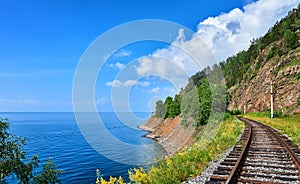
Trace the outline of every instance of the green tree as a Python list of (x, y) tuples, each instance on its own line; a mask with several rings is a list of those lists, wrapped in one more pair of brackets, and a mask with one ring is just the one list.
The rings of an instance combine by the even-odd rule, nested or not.
[(181, 100), (181, 108), (182, 124), (183, 124), (188, 127), (189, 126), (191, 125), (196, 126), (198, 121), (199, 115), (199, 99), (196, 85), (194, 88), (184, 94)]
[(156, 105), (155, 110), (156, 108), (155, 112), (155, 116), (157, 117), (164, 118), (166, 112), (166, 108), (162, 100), (158, 100), (156, 103)]
[(49, 158), (43, 166), (43, 170), (37, 175), (35, 175), (33, 179), (34, 183), (44, 183), (51, 184), (60, 183), (60, 181), (58, 177), (62, 172), (61, 170), (57, 170), (55, 164), (53, 164), (53, 160)]
[(171, 109), (171, 105), (173, 101), (173, 98), (169, 96), (168, 96), (165, 101), (164, 106), (165, 104), (166, 110), (165, 117), (163, 118), (167, 118), (171, 117), (171, 112), (170, 114)]
[(9, 123), (7, 119), (0, 119), (0, 179), (0, 183), (5, 183), (8, 177), (16, 178), (18, 183), (61, 183), (58, 177), (62, 172), (59, 170), (55, 170), (55, 166), (50, 159), (44, 164), (42, 172), (38, 173), (34, 173), (34, 169), (38, 167), (39, 160), (37, 155), (30, 158), (26, 157), (23, 147), (26, 143), (25, 139), (15, 135), (13, 135), (7, 131), (9, 128)]
[(169, 117), (172, 117), (173, 118), (179, 115), (181, 111), (180, 110), (180, 105), (181, 107), (180, 102), (181, 104), (180, 100), (180, 96), (177, 94), (176, 94), (173, 101), (172, 102), (170, 106), (170, 111), (169, 109), (170, 113), (169, 111)]
[(285, 45), (288, 50), (292, 49), (298, 46), (299, 46), (299, 39), (298, 35), (294, 32), (293, 33), (290, 29), (286, 29), (288, 30), (285, 30), (284, 35), (284, 41)]
[(199, 117), (197, 123), (198, 127), (200, 125), (203, 125), (207, 123), (211, 112), (211, 93), (209, 83), (207, 78), (204, 78), (201, 82), (198, 88), (199, 102)]

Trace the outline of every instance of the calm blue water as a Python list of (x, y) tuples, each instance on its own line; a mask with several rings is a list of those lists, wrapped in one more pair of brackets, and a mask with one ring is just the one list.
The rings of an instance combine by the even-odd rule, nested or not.
[[(110, 175), (115, 176), (123, 176), (125, 179), (128, 178), (128, 170), (134, 166), (115, 162), (106, 158), (93, 149), (86, 141), (82, 135), (78, 127), (73, 113), (0, 113), (0, 118), (8, 118), (10, 122), (10, 130), (12, 133), (26, 138), (27, 143), (25, 149), (30, 157), (35, 154), (39, 154), (39, 157), (42, 163), (49, 157), (53, 158), (54, 161), (59, 169), (63, 170), (63, 175), (60, 177), (63, 183), (95, 183), (96, 175), (96, 169), (100, 169), (105, 179)], [(123, 141), (134, 144), (149, 144), (153, 143), (153, 140), (141, 137), (148, 132), (130, 128), (122, 124), (115, 115), (114, 113), (101, 113), (100, 115), (104, 124), (109, 131)], [(118, 154), (117, 156), (128, 159), (134, 159), (140, 155), (124, 155), (121, 153), (114, 152), (114, 145), (102, 144), (102, 148), (111, 151), (111, 154)], [(140, 113), (137, 115), (144, 118), (150, 115), (146, 113)], [(154, 144), (155, 148), (160, 154), (161, 150), (158, 146)]]

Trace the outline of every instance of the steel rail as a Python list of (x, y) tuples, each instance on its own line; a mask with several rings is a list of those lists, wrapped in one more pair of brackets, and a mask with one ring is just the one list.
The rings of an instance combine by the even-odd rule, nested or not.
[[(241, 168), (243, 167), (244, 163), (246, 160), (248, 152), (251, 147), (252, 141), (257, 138), (255, 133), (256, 129), (264, 130), (267, 134), (273, 137), (274, 141), (277, 141), (277, 145), (281, 147), (280, 149), (284, 150), (284, 152), (288, 155), (291, 160), (290, 159), (290, 164), (294, 164), (293, 169), (300, 171), (300, 160), (296, 153), (292, 150), (291, 145), (288, 144), (284, 138), (271, 127), (262, 123), (246, 118), (242, 118), (238, 117), (238, 119), (244, 122), (246, 126), (244, 132), (242, 136), (243, 137), (240, 141), (238, 148), (234, 151), (239, 153), (239, 155), (237, 159), (229, 173), (230, 174), (225, 176), (227, 177), (218, 177), (219, 174), (216, 175), (212, 181), (212, 183), (216, 182), (228, 184), (235, 183), (241, 180), (237, 179), (240, 177)], [(270, 183), (274, 181), (260, 181), (260, 180), (256, 182), (269, 184)], [(253, 179), (248, 182), (253, 182), (255, 183)], [(214, 177), (212, 176), (209, 178), (211, 179)], [(299, 181), (299, 179), (296, 180)]]
[(238, 169), (239, 169), (243, 162), (242, 162), (245, 157), (247, 153), (246, 151), (250, 146), (250, 145), (252, 138), (252, 126), (248, 123), (245, 121), (244, 121), (240, 118), (238, 118), (238, 119), (246, 123), (246, 126), (249, 126), (249, 131), (247, 139), (240, 156), (239, 157), (236, 163), (230, 173), (228, 178), (225, 183), (225, 184), (229, 184), (234, 182), (235, 177), (237, 174)]
[[(298, 170), (300, 170), (300, 160), (299, 158), (295, 153), (283, 139), (282, 141), (282, 138), (278, 135), (279, 134), (275, 132), (273, 128), (269, 126), (253, 120), (248, 119), (249, 120), (257, 123), (265, 127), (266, 127), (266, 128), (279, 142), (288, 153), (289, 155), (292, 159), (294, 163)], [(248, 118), (244, 118), (246, 119)]]

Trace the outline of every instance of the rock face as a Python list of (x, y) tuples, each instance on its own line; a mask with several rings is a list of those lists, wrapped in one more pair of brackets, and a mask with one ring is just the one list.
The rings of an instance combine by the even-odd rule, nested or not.
[[(271, 84), (270, 86), (271, 79), (273, 84), (274, 102), (274, 111), (281, 111), (285, 113), (291, 114), (300, 112), (300, 48), (296, 49), (292, 50), (287, 54), (280, 57), (276, 56), (269, 60), (264, 62), (255, 75), (248, 80), (236, 85), (231, 87), (228, 92), (232, 96), (229, 106), (230, 110), (240, 109), (243, 113), (244, 107), (244, 102), (246, 102), (246, 106), (247, 112), (258, 112), (265, 111), (270, 109), (270, 102), (271, 94), (270, 95)], [(266, 54), (271, 47), (267, 47), (262, 53), (262, 58), (265, 58)], [(255, 66), (257, 65), (259, 61), (255, 61), (252, 65), (250, 70), (254, 71)]]
[(146, 123), (138, 127), (140, 128), (152, 132), (148, 134), (147, 133), (146, 137), (151, 138), (155, 140), (163, 147), (167, 154), (168, 155), (172, 155), (178, 151), (186, 145), (191, 139), (195, 131), (195, 127), (186, 127), (180, 124), (181, 120), (180, 117), (176, 117), (172, 119), (168, 118), (164, 120), (161, 118), (151, 117)]
[(163, 118), (159, 118), (152, 116), (147, 122), (139, 126), (139, 128), (144, 130), (152, 132), (154, 131), (156, 126), (157, 126), (161, 123), (162, 119)]

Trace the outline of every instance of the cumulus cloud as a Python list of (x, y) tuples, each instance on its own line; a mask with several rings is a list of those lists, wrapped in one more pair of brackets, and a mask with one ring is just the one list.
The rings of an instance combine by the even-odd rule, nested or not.
[(260, 0), (246, 5), (241, 9), (236, 8), (227, 13), (224, 13), (218, 16), (214, 17), (210, 17), (203, 21), (199, 23), (197, 33), (201, 38), (207, 45), (211, 50), (213, 54), (217, 57), (218, 61), (225, 60), (227, 57), (237, 53), (238, 51), (245, 50), (250, 46), (250, 42), (253, 38), (257, 38), (264, 35), (275, 23), (278, 20), (286, 16), (288, 12), (293, 8), (297, 7), (299, 0), (288, 0), (284, 1), (280, 0)]
[(169, 47), (157, 50), (153, 53), (147, 56), (142, 57), (137, 60), (139, 64), (136, 68), (137, 73), (141, 76), (145, 76), (149, 75), (158, 76), (168, 81), (174, 85), (178, 90), (185, 85), (188, 78), (190, 76), (201, 69), (205, 66), (212, 63), (214, 59), (210, 53), (208, 49), (204, 44), (202, 40), (197, 36), (191, 40), (186, 40), (183, 29), (179, 29), (178, 35), (176, 39)]
[(112, 68), (124, 69), (126, 65), (119, 62), (118, 62), (114, 64), (109, 64), (108, 66)]
[(188, 75), (180, 68), (174, 64), (170, 63), (170, 61), (165, 58), (161, 57), (151, 56), (147, 56), (139, 59), (139, 65), (136, 69), (138, 74), (141, 76), (147, 76), (151, 75), (154, 76), (158, 76), (170, 82), (171, 83), (184, 84), (187, 79)]
[(138, 59), (139, 64), (136, 68), (137, 73), (141, 76), (150, 75), (154, 75), (159, 76), (170, 81), (177, 89), (184, 86), (188, 77), (207, 66), (218, 62), (224, 60), (228, 57), (233, 55), (240, 51), (248, 48), (250, 44), (250, 40), (264, 35), (276, 21), (284, 17), (292, 8), (297, 7), (299, 0), (261, 0), (247, 4), (242, 9), (236, 8), (227, 13), (223, 13), (215, 17), (209, 17), (198, 24), (198, 29), (191, 39), (186, 40), (182, 29), (179, 30), (177, 39), (167, 48), (159, 49), (147, 56), (142, 57)]
[(119, 80), (114, 80), (110, 82), (107, 82), (106, 84), (107, 86), (116, 87), (124, 87), (137, 86), (141, 86), (146, 87), (150, 85), (150, 83), (146, 81), (142, 82), (135, 80), (128, 80), (124, 82), (122, 82)]

